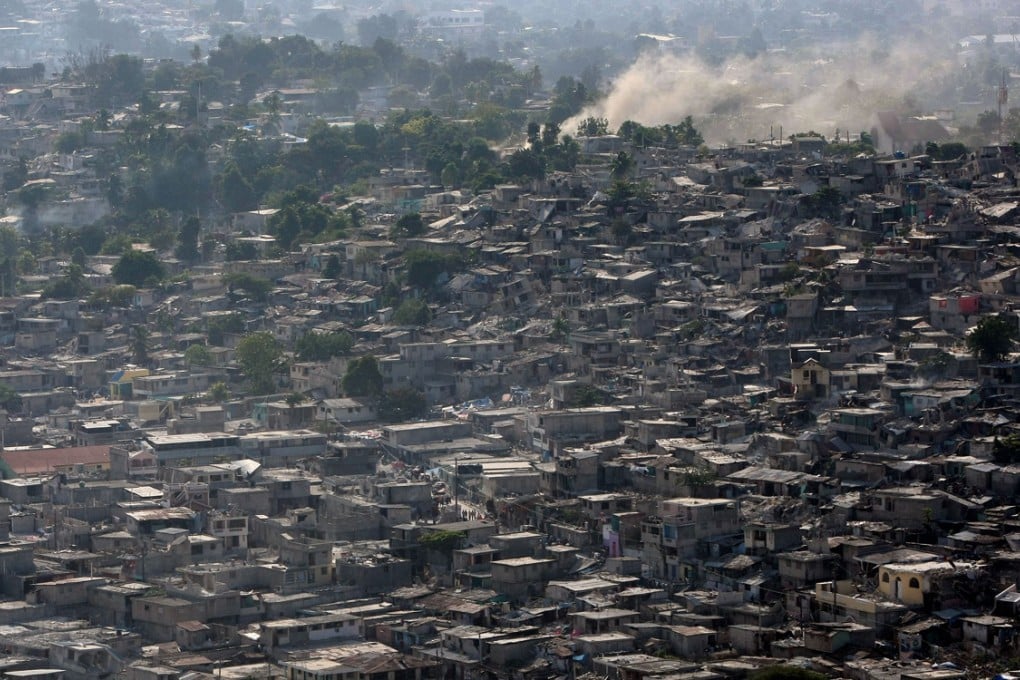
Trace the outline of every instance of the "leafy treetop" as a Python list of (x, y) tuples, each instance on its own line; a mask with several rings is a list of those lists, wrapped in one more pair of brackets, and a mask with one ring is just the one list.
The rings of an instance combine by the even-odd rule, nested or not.
[(1011, 350), (1018, 334), (1016, 325), (998, 316), (987, 316), (982, 318), (966, 337), (965, 341), (968, 349), (978, 360), (986, 362), (993, 362), (1000, 361), (1006, 358)]

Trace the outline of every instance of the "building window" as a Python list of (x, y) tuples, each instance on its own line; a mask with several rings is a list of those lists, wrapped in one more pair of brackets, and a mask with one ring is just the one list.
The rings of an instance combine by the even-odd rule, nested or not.
[(882, 576), (882, 580), (885, 584), (886, 583), (890, 582), (890, 577), (888, 572), (884, 572)]
[(910, 577), (908, 584), (910, 588), (914, 589), (918, 589), (920, 588), (920, 584), (918, 579), (914, 577), (912, 577), (911, 579)]

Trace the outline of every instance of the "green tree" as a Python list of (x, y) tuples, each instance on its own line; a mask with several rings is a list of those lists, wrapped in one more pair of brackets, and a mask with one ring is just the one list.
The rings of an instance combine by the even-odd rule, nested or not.
[(297, 391), (293, 391), (286, 395), (284, 400), (288, 407), (288, 423), (290, 427), (295, 427), (301, 424), (295, 418), (297, 414), (296, 411), (297, 407), (308, 400), (307, 396)]
[(356, 144), (369, 150), (374, 150), (378, 144), (380, 139), (380, 135), (378, 130), (375, 125), (368, 121), (364, 120), (360, 120), (354, 124), (353, 133), (353, 139)]
[(820, 217), (830, 219), (838, 219), (845, 200), (840, 191), (834, 187), (830, 186), (824, 186), (805, 198), (805, 203), (811, 216)]
[(145, 230), (148, 235), (148, 244), (158, 252), (164, 252), (174, 247), (177, 242), (177, 236), (172, 224), (173, 218), (169, 211), (163, 208), (158, 208), (147, 212), (144, 219), (146, 225)]
[(542, 147), (547, 148), (556, 145), (560, 137), (561, 129), (559, 123), (551, 121), (545, 123), (542, 127), (540, 140)]
[(608, 400), (605, 392), (589, 384), (583, 384), (576, 389), (570, 402), (570, 407), (575, 408), (580, 408), (589, 407), (606, 404)]
[(14, 294), (17, 281), (17, 267), (15, 255), (18, 251), (21, 238), (18, 232), (10, 227), (0, 227), (0, 297)]
[(451, 161), (442, 169), (440, 180), (444, 188), (451, 189), (460, 185), (460, 169), (458, 165)]
[(421, 392), (412, 388), (397, 388), (397, 389), (384, 392), (380, 399), (377, 411), (380, 420), (394, 423), (405, 422), (425, 417), (429, 411), (429, 407), (425, 395)]
[(55, 141), (54, 147), (57, 152), (63, 154), (70, 154), (86, 146), (84, 135), (78, 132), (69, 131), (60, 134)]
[(15, 166), (3, 173), (3, 191), (12, 191), (22, 186), (28, 180), (28, 170), (27, 159), (22, 155)]
[(432, 317), (431, 312), (428, 306), (423, 300), (415, 298), (410, 298), (401, 303), (394, 313), (393, 320), (397, 325), (414, 326), (423, 326), (428, 324)]
[(354, 397), (367, 396), (378, 396), (383, 390), (383, 377), (376, 358), (372, 355), (366, 355), (350, 362), (342, 380), (342, 386), (346, 395)]
[(553, 320), (549, 337), (550, 341), (560, 344), (565, 343), (569, 335), (570, 329), (568, 319), (563, 315), (559, 316)]
[(228, 261), (254, 261), (258, 259), (258, 250), (256, 244), (246, 241), (231, 241), (226, 244), (225, 251), (225, 259)]
[(338, 256), (335, 253), (330, 255), (322, 269), (322, 276), (325, 278), (334, 280), (339, 279), (342, 272), (341, 264)]
[(576, 132), (577, 136), (586, 136), (590, 137), (597, 136), (603, 136), (608, 134), (608, 119), (590, 116), (580, 122), (577, 127)]
[(95, 290), (91, 294), (88, 301), (90, 305), (105, 307), (127, 308), (132, 304), (137, 287), (129, 285), (116, 285)]
[(968, 148), (962, 142), (947, 142), (940, 145), (936, 145), (938, 151), (937, 160), (948, 161), (955, 160), (967, 155), (969, 152)]
[(242, 372), (249, 380), (254, 394), (266, 394), (272, 392), (275, 386), (274, 375), (284, 369), (283, 349), (270, 332), (257, 332), (248, 335), (241, 339), (235, 350), (237, 362)]
[(96, 113), (93, 120), (93, 124), (96, 130), (101, 131), (107, 131), (110, 129), (110, 125), (112, 121), (112, 116), (109, 111), (105, 109), (102, 109)]
[(247, 72), (242, 74), (239, 80), (239, 98), (242, 103), (247, 104), (255, 97), (259, 89), (263, 83), (262, 77), (258, 74), (253, 72)]
[(147, 329), (144, 325), (136, 324), (131, 327), (129, 342), (133, 363), (139, 366), (146, 366), (149, 362), (150, 340), (149, 334)]
[(193, 262), (199, 259), (200, 255), (198, 244), (201, 225), (198, 217), (189, 217), (181, 226), (178, 233), (175, 254), (178, 259), (188, 263)]
[(75, 264), (70, 264), (64, 274), (57, 278), (44, 288), (43, 297), (67, 300), (81, 298), (89, 292), (89, 287), (86, 281), (82, 267)]
[(453, 90), (452, 84), (452, 80), (449, 74), (444, 72), (440, 72), (435, 77), (429, 90), (429, 94), (435, 98), (451, 95)]
[(1017, 337), (1017, 329), (1016, 324), (998, 316), (986, 316), (981, 319), (975, 327), (967, 335), (965, 340), (967, 348), (979, 360), (983, 362), (993, 362), (1000, 361), (1006, 358), (1010, 352)]
[(218, 196), (225, 209), (230, 212), (239, 212), (251, 210), (257, 207), (257, 195), (250, 182), (241, 172), (236, 163), (230, 162), (223, 173), (218, 179)]
[(532, 179), (541, 179), (545, 177), (545, 166), (543, 156), (532, 149), (519, 149), (510, 155), (505, 164), (504, 174), (509, 178), (518, 181), (524, 181)]
[(699, 146), (704, 143), (704, 139), (699, 130), (695, 127), (692, 116), (687, 115), (680, 124), (671, 127), (671, 131), (679, 144), (687, 146)]
[(934, 354), (927, 356), (919, 362), (916, 369), (916, 373), (923, 378), (934, 381), (945, 376), (947, 368), (952, 364), (953, 360), (952, 356), (946, 352), (939, 351)]
[(407, 279), (410, 284), (424, 290), (431, 290), (436, 284), (440, 276), (445, 273), (450, 273), (460, 270), (463, 266), (463, 262), (459, 256), (451, 254), (447, 255), (423, 249), (416, 249), (405, 252), (405, 260), (407, 267)]
[(333, 213), (327, 206), (318, 203), (318, 197), (313, 187), (305, 185), (286, 193), (280, 200), (280, 211), (270, 218), (268, 226), (278, 242), (284, 249), (289, 250), (298, 242), (319, 242), (341, 238), (349, 222), (349, 213)]
[(0, 383), (0, 408), (10, 413), (18, 413), (22, 410), (23, 401), (21, 395), (6, 383)]
[(630, 204), (632, 200), (641, 200), (639, 193), (639, 186), (635, 183), (619, 180), (615, 180), (607, 192), (607, 205), (611, 208), (625, 208)]
[(243, 332), (245, 328), (244, 316), (236, 312), (228, 314), (215, 316), (208, 320), (206, 326), (206, 331), (208, 336), (209, 344), (215, 346), (223, 346), (225, 341), (225, 335), (228, 333), (234, 334)]
[(299, 359), (305, 361), (326, 361), (332, 358), (348, 354), (354, 346), (355, 342), (354, 338), (345, 331), (327, 333), (312, 331), (301, 336), (296, 343), (296, 354)]
[(208, 392), (209, 399), (216, 403), (221, 403), (229, 399), (230, 393), (227, 386), (224, 382), (220, 381), (211, 385)]
[(37, 260), (34, 254), (30, 250), (24, 249), (19, 253), (16, 265), (17, 272), (22, 275), (30, 275), (36, 272)]
[(444, 530), (440, 530), (423, 534), (419, 539), (419, 544), (427, 550), (432, 550), (447, 555), (452, 555), (453, 550), (460, 548), (465, 540), (466, 536), (463, 532)]
[(425, 233), (427, 228), (420, 214), (416, 212), (411, 212), (400, 217), (390, 231), (391, 238), (406, 238), (419, 236)]
[(126, 234), (115, 234), (106, 238), (101, 244), (98, 250), (98, 254), (120, 256), (132, 250), (133, 242), (130, 236)]
[(115, 281), (120, 284), (126, 284), (141, 287), (154, 280), (158, 282), (165, 278), (165, 270), (156, 255), (148, 251), (130, 250), (124, 253), (112, 269), (112, 274)]
[(619, 245), (627, 246), (630, 245), (634, 237), (633, 227), (628, 220), (621, 218), (617, 218), (611, 223), (610, 230), (615, 242)]
[(627, 177), (631, 172), (635, 164), (633, 158), (624, 151), (620, 151), (613, 159), (610, 165), (611, 176), (617, 180), (621, 180)]
[(257, 302), (266, 302), (273, 287), (272, 281), (244, 272), (235, 272), (224, 275), (223, 280), (227, 285), (230, 295), (238, 299), (246, 297)]
[(192, 344), (185, 350), (184, 357), (186, 364), (190, 367), (207, 367), (213, 365), (213, 355), (205, 344)]

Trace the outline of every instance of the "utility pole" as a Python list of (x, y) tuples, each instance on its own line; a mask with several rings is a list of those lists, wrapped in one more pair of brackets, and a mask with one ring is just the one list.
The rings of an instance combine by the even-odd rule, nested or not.
[(455, 455), (453, 477), (454, 495), (454, 509), (458, 518), (460, 517), (459, 500), (459, 457)]
[(1008, 102), (1008, 91), (1006, 70), (1004, 68), (1001, 75), (1001, 80), (999, 89), (997, 102), (998, 106), (997, 110), (998, 116), (998, 141), (1000, 144), (1004, 143), (1004, 111), (1005, 107)]

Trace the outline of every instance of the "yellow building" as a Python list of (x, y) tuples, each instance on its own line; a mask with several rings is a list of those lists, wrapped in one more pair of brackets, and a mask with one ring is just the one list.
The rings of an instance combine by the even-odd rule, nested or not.
[(879, 567), (879, 591), (887, 598), (911, 606), (920, 606), (924, 604), (924, 595), (930, 592), (932, 582), (942, 575), (955, 572), (961, 569), (970, 568), (972, 564), (955, 563), (947, 561), (926, 561), (914, 563), (891, 563)]
[[(822, 622), (843, 622), (849, 619), (858, 623), (878, 628), (893, 627), (908, 610), (903, 604), (894, 603), (876, 593), (859, 593), (852, 580), (833, 581), (815, 583), (814, 599), (818, 609), (818, 620)], [(811, 609), (801, 610), (796, 600), (787, 600), (787, 611), (797, 612), (800, 619), (811, 615)]]
[(124, 400), (130, 399), (133, 395), (133, 382), (135, 378), (149, 376), (151, 372), (147, 369), (141, 368), (133, 368), (115, 372), (109, 381), (110, 399), (115, 400), (119, 399)]
[(809, 358), (803, 364), (791, 370), (791, 381), (795, 390), (795, 394), (798, 399), (807, 400), (818, 398), (825, 398), (829, 396), (830, 371), (813, 358)]

